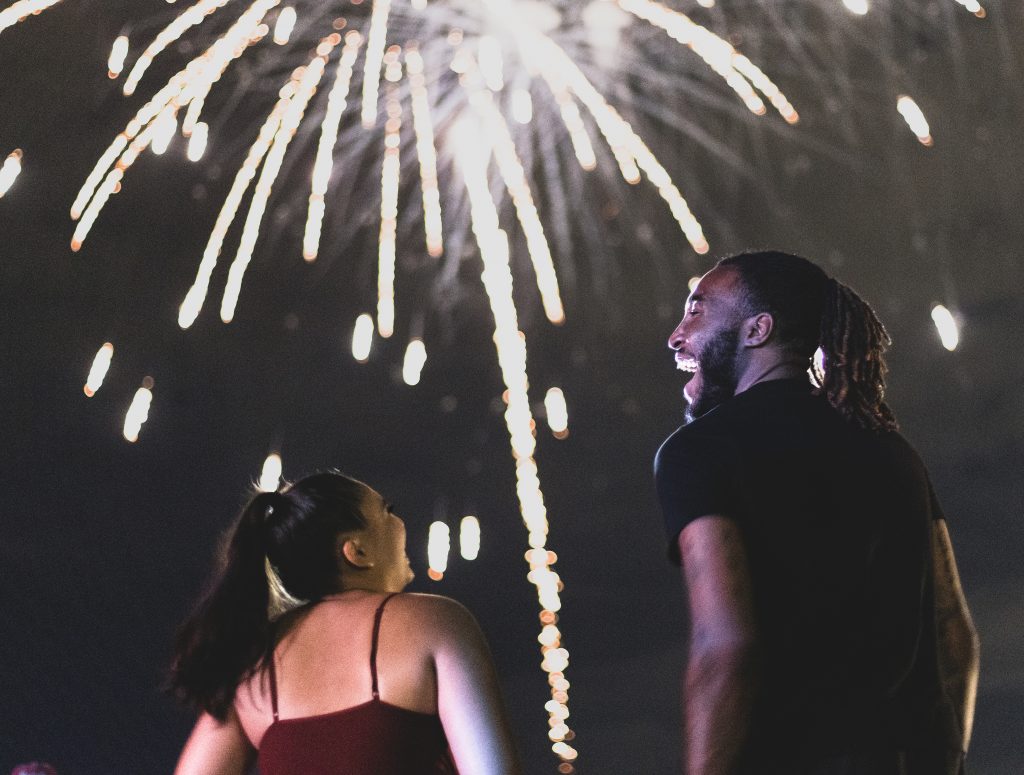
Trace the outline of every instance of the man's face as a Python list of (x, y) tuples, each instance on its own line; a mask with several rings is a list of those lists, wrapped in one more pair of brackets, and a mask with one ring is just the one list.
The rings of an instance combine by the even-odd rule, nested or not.
[(704, 276), (694, 288), (687, 301), (684, 316), (669, 338), (668, 345), (675, 353), (677, 368), (694, 374), (683, 390), (688, 405), (686, 416), (688, 422), (701, 416), (734, 395), (739, 379), (739, 347), (740, 325), (743, 319), (741, 307), (742, 291), (738, 274), (734, 269), (716, 268)]

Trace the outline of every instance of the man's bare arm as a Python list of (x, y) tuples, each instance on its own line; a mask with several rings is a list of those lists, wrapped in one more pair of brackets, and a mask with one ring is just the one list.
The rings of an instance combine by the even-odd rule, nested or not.
[(750, 578), (745, 549), (739, 529), (734, 522), (723, 517), (711, 515), (697, 519), (685, 527), (678, 539), (684, 576), (688, 592), (692, 623), (689, 653), (684, 682), (683, 705), (685, 717), (684, 759), (688, 775), (725, 775), (733, 771), (745, 739), (756, 682), (755, 635)]
[(962, 749), (966, 752), (971, 736), (979, 671), (980, 642), (968, 609), (961, 585), (952, 546), (945, 521), (939, 519), (933, 523), (933, 561), (935, 588), (936, 619), (938, 634), (938, 654), (944, 689), (953, 702), (963, 727)]

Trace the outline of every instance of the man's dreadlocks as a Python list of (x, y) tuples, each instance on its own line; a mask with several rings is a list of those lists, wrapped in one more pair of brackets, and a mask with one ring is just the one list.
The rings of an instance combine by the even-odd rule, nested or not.
[(875, 431), (896, 430), (896, 418), (884, 399), (886, 367), (884, 353), (891, 341), (884, 327), (871, 307), (849, 287), (827, 276), (823, 270), (804, 258), (776, 251), (744, 253), (722, 259), (718, 265), (737, 269), (743, 282), (747, 313), (767, 312), (772, 315), (779, 344), (809, 361), (819, 346), (823, 353), (823, 368), (812, 367), (818, 390), (847, 420), (860, 427)]

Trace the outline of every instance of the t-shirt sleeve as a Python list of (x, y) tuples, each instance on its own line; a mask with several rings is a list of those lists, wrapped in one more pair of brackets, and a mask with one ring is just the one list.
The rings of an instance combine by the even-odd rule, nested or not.
[(680, 564), (677, 537), (689, 523), (703, 516), (712, 515), (730, 516), (736, 514), (735, 499), (737, 495), (734, 485), (734, 461), (726, 446), (716, 439), (690, 437), (678, 431), (664, 443), (655, 456), (654, 467), (655, 484), (663, 516), (668, 546), (668, 558), (676, 565)]

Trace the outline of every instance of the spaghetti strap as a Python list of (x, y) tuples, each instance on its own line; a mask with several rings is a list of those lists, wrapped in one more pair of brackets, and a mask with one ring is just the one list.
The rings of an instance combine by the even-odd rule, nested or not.
[(279, 719), (275, 659), (275, 655), (272, 651), (269, 658), (268, 670), (269, 674), (272, 710), (273, 714), (273, 721), (277, 722)]
[(384, 608), (388, 601), (399, 593), (391, 593), (383, 599), (376, 611), (373, 628), (370, 661), (372, 685), (372, 696), (374, 700), (379, 700), (378, 676), (377, 671), (376, 659), (378, 647), (380, 624)]

